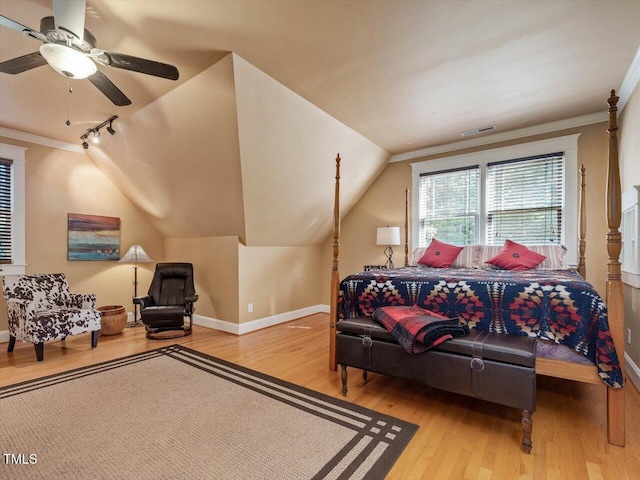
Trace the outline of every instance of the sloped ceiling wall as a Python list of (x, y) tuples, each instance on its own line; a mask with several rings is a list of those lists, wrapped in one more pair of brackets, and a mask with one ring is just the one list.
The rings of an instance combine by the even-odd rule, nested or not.
[(92, 147), (86, 152), (95, 162), (137, 206), (143, 210), (166, 238), (223, 236), (237, 236), (244, 239), (244, 213), (239, 153), (232, 57), (229, 55), (202, 72), (125, 120), (116, 120), (117, 135), (111, 137), (107, 133), (99, 148)]
[(343, 159), (341, 204), (345, 215), (385, 166), (390, 157), (388, 153), (265, 74), (235, 54), (230, 54), (206, 70), (128, 118), (116, 121), (117, 134), (106, 138), (99, 148), (91, 147), (86, 153), (136, 205), (148, 215), (151, 221), (166, 238), (191, 238), (221, 236), (238, 236), (247, 246), (318, 246), (332, 231), (335, 159), (338, 152)]
[(340, 152), (342, 184), (341, 204), (344, 214), (352, 207), (388, 162), (390, 154), (233, 53), (235, 78), (245, 212), (246, 244), (253, 246), (319, 246), (332, 230), (335, 166), (335, 155)]

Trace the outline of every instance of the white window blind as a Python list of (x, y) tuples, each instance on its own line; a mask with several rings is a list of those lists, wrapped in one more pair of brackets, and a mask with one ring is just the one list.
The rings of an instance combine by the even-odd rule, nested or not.
[(560, 244), (563, 224), (564, 153), (554, 153), (548, 155), (491, 163), (487, 163), (487, 245), (502, 245), (506, 239), (529, 245), (542, 244)]
[(0, 158), (0, 264), (5, 264), (12, 263), (12, 202), (11, 185), (12, 161), (7, 159)]
[(478, 237), (479, 206), (478, 195), (480, 169), (477, 165), (472, 167), (421, 174), (419, 181), (419, 247), (425, 247), (434, 237), (441, 241), (457, 245), (469, 245), (477, 243)]

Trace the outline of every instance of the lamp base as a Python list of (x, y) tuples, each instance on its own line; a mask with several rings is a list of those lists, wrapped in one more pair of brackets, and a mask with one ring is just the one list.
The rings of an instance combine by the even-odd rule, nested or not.
[(387, 258), (387, 262), (385, 263), (385, 267), (388, 269), (393, 269), (394, 265), (392, 259), (393, 253), (393, 249), (391, 245), (388, 245), (384, 250), (384, 252)]

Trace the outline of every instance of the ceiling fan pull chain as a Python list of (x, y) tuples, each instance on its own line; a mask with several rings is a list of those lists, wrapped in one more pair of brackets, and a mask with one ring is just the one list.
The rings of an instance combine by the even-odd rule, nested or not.
[(67, 116), (66, 125), (70, 127), (71, 123), (69, 117), (70, 107), (69, 109), (70, 99), (69, 101), (70, 96), (73, 92), (73, 90), (70, 84), (70, 80), (71, 79), (67, 78), (67, 87), (66, 104)]

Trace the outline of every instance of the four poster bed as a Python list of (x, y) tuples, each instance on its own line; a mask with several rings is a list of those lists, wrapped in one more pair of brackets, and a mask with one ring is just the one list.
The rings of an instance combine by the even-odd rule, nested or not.
[[(330, 370), (337, 370), (336, 341), (340, 319), (370, 318), (378, 307), (396, 305), (417, 305), (450, 318), (458, 318), (471, 329), (515, 336), (529, 336), (552, 341), (538, 341), (535, 374), (603, 385), (607, 388), (607, 407), (608, 441), (614, 445), (625, 446), (624, 407), (624, 308), (619, 257), (621, 249), (621, 193), (618, 154), (617, 97), (613, 90), (609, 99), (609, 155), (607, 173), (606, 206), (608, 226), (606, 242), (609, 259), (607, 266), (606, 304), (585, 280), (586, 266), (584, 261), (586, 228), (586, 217), (584, 197), (585, 169), (580, 168), (579, 231), (579, 258), (578, 273), (568, 270), (534, 270), (520, 271), (461, 268), (430, 268), (409, 266), (408, 231), (408, 197), (405, 202), (405, 267), (396, 269), (372, 271), (349, 276), (340, 282), (339, 271), (340, 208), (339, 204), (340, 156), (336, 158), (333, 254), (330, 308)], [(530, 411), (527, 418), (523, 417), (523, 428), (528, 429), (530, 449)], [(346, 368), (343, 364), (343, 392), (346, 392)]]

